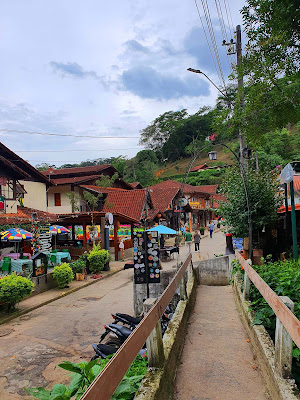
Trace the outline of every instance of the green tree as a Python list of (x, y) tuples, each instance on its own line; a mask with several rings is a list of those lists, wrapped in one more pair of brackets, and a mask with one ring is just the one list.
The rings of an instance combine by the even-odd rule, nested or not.
[(81, 198), (79, 194), (75, 192), (68, 192), (70, 193), (66, 193), (66, 195), (68, 198), (72, 208), (72, 213), (76, 212), (74, 211), (79, 211), (79, 202)]
[(127, 159), (125, 156), (120, 155), (120, 156), (117, 157), (113, 159), (112, 163), (111, 163), (114, 168), (119, 172), (119, 174), (123, 175), (124, 174), (124, 170)]
[(187, 116), (188, 115), (186, 109), (182, 109), (184, 110), (173, 112), (175, 111), (170, 111), (166, 112), (155, 119), (149, 126), (144, 129), (140, 131), (141, 136), (140, 140), (140, 144), (146, 146), (147, 149), (153, 150), (157, 152), (160, 159), (163, 159), (164, 157), (162, 150), (163, 144), (168, 140), (171, 135), (182, 123)]
[[(203, 147), (204, 139), (211, 134), (213, 116), (211, 112), (208, 107), (203, 107), (196, 113), (186, 118), (172, 133), (168, 139), (163, 146), (163, 154), (167, 157), (169, 161), (174, 161), (182, 157), (186, 156), (186, 148), (189, 154), (194, 152), (195, 148), (199, 148)], [(192, 152), (189, 146), (192, 142), (194, 146)]]
[[(267, 225), (277, 219), (277, 210), (282, 202), (279, 189), (279, 182), (275, 173), (256, 171), (248, 168), (244, 173), (250, 208), (250, 212), (252, 223), (254, 233), (262, 230), (263, 226)], [(226, 171), (225, 177), (220, 189), (222, 194), (226, 197), (227, 201), (220, 203), (219, 213), (225, 218), (225, 224), (228, 228), (228, 231), (233, 233), (237, 237), (248, 237), (248, 218), (247, 199), (245, 189), (240, 171), (237, 167), (232, 167)]]
[(119, 178), (119, 176), (118, 172), (115, 172), (112, 177), (111, 177), (107, 175), (101, 174), (99, 179), (96, 182), (96, 186), (103, 187), (105, 188), (112, 187), (113, 183)]
[[(288, 123), (296, 123), (300, 118), (300, 106), (299, 102), (300, 80), (299, 70), (300, 60), (300, 54), (299, 50), (300, 36), (299, 30), (300, 8), (296, 1), (288, 0), (248, 0), (242, 11), (245, 32), (247, 36), (246, 50), (237, 73), (239, 77), (245, 76), (245, 104), (243, 112), (240, 112), (240, 108), (236, 107), (232, 120), (234, 126), (242, 129), (252, 141), (262, 143), (264, 139), (264, 134), (277, 128), (282, 128)], [(237, 97), (237, 105), (238, 107), (242, 99), (240, 92)]]

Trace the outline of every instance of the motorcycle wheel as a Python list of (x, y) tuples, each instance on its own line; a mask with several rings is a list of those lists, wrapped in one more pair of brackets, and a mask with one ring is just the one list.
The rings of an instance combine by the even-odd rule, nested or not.
[(91, 359), (90, 361), (93, 361), (101, 357), (97, 354), (95, 354)]
[(122, 341), (121, 343), (120, 339), (116, 338), (110, 338), (106, 343), (105, 341), (105, 345), (111, 346), (116, 348), (116, 349), (120, 348), (121, 344), (122, 346)]

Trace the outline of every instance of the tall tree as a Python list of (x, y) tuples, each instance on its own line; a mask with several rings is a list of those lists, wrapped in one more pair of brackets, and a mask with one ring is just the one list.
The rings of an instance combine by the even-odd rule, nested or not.
[(163, 145), (175, 131), (184, 121), (188, 114), (185, 108), (184, 110), (173, 112), (175, 111), (170, 111), (166, 112), (158, 117), (153, 121), (151, 125), (140, 131), (141, 135), (140, 142), (141, 145), (145, 145), (147, 149), (150, 149), (156, 151), (162, 160), (164, 156), (161, 151)]
[[(245, 76), (245, 105), (243, 113), (236, 110), (233, 121), (238, 126), (242, 128), (253, 141), (263, 141), (262, 135), (266, 132), (276, 128), (282, 128), (288, 123), (294, 123), (300, 120), (300, 105), (299, 101), (300, 81), (299, 69), (300, 65), (300, 31), (299, 27), (300, 15), (299, 2), (292, 0), (247, 0), (246, 4), (242, 9), (244, 28), (247, 38), (246, 51), (241, 64), (237, 71), (239, 76)], [(238, 96), (238, 102), (242, 98)]]

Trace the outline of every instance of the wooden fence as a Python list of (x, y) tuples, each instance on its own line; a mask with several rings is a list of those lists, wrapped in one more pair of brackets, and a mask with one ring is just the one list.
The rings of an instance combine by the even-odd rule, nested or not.
[(267, 284), (259, 275), (248, 263), (240, 254), (237, 250), (236, 252), (236, 257), (244, 269), (245, 272), (255, 286), (259, 291), (269, 305), (272, 309), (291, 337), (299, 349), (300, 347), (300, 322), (293, 313)]
[(185, 283), (185, 273), (188, 267), (190, 268), (189, 275), (191, 274), (192, 268), (191, 260), (192, 256), (189, 255), (168, 286), (158, 300), (135, 329), (125, 342), (115, 354), (81, 398), (81, 400), (110, 400), (111, 397), (126, 373), (131, 364), (160, 319), (164, 311), (174, 295), (177, 288), (181, 282)]

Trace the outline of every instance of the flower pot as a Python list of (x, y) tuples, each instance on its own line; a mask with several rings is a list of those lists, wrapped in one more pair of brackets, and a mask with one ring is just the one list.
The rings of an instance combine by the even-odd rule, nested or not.
[(76, 279), (77, 281), (81, 281), (84, 280), (84, 276), (85, 277), (83, 273), (76, 273)]

